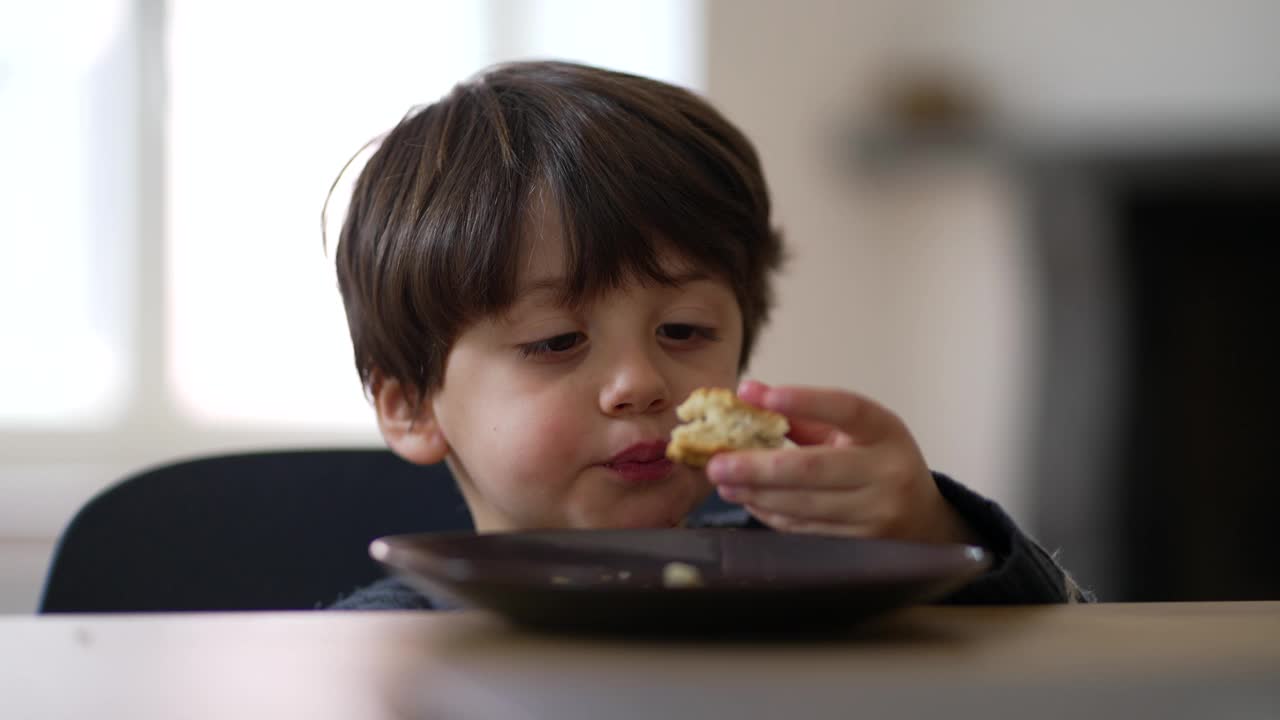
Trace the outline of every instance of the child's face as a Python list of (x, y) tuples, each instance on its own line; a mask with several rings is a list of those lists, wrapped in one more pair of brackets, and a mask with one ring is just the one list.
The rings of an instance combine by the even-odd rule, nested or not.
[(558, 223), (547, 220), (527, 251), (518, 280), (517, 301), (504, 316), (485, 319), (463, 331), (448, 355), (443, 385), (430, 399), (430, 410), (449, 447), (449, 460), (480, 531), (559, 527), (577, 528), (664, 527), (675, 525), (710, 492), (704, 474), (663, 460), (662, 451), (677, 420), (674, 409), (695, 387), (735, 385), (742, 338), (742, 314), (730, 286), (684, 265), (676, 254), (662, 257), (665, 269), (688, 279), (676, 287), (647, 286), (634, 281), (580, 308), (565, 308), (554, 303), (566, 263)]

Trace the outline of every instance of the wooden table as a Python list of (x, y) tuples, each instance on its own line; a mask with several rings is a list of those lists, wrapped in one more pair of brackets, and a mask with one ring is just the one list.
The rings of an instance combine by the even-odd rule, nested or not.
[(305, 718), (560, 719), (575, 718), (964, 718), (971, 717), (1280, 719), (1280, 602), (982, 608), (916, 607), (835, 639), (718, 642), (608, 639), (544, 635), (518, 630), (485, 613), (279, 613), (0, 617), (0, 718)]

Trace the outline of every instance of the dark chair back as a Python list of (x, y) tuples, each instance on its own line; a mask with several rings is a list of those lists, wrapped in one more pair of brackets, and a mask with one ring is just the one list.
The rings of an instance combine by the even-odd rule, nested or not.
[(39, 612), (184, 611), (302, 609), (321, 607), (385, 574), (366, 552), (370, 542), (379, 536), (411, 532), (471, 530), (471, 518), (446, 466), (409, 465), (384, 449), (269, 451), (211, 457), (166, 465), (134, 475), (101, 492), (77, 513), (60, 538), (45, 584)]

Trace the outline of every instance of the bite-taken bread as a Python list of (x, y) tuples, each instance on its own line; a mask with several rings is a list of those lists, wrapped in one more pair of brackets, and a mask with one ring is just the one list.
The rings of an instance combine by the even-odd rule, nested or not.
[(676, 409), (677, 415), (683, 423), (674, 429), (666, 450), (667, 459), (700, 468), (705, 466), (713, 454), (724, 451), (751, 448), (777, 448), (790, 444), (785, 436), (789, 429), (789, 423), (783, 415), (749, 405), (741, 400), (730, 390), (722, 388), (698, 388)]

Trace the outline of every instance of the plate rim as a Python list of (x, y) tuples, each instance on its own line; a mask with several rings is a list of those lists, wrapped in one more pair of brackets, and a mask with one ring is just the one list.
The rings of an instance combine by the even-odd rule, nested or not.
[[(904, 547), (936, 553), (950, 553), (966, 562), (951, 572), (888, 576), (880, 578), (862, 578), (855, 581), (829, 577), (794, 578), (774, 586), (717, 584), (677, 587), (596, 582), (584, 583), (559, 583), (485, 576), (475, 570), (474, 564), (464, 558), (450, 558), (423, 548), (411, 548), (407, 542), (429, 538), (445, 542), (478, 538), (488, 535), (568, 535), (657, 533), (677, 530), (656, 528), (628, 529), (547, 529), (489, 533), (466, 531), (399, 533), (375, 538), (369, 545), (369, 555), (391, 572), (401, 576), (423, 574), (433, 582), (466, 584), (481, 583), (496, 588), (527, 589), (534, 588), (544, 592), (605, 593), (645, 592), (718, 593), (810, 592), (825, 589), (890, 587), (907, 583), (939, 582), (960, 578), (963, 585), (991, 569), (995, 563), (995, 553), (977, 545), (962, 543), (936, 543), (876, 538), (851, 538), (811, 533), (785, 533), (794, 536), (844, 542)], [(716, 535), (743, 532), (781, 533), (777, 531), (734, 528), (690, 528), (685, 531)], [(547, 564), (548, 575), (554, 574), (555, 564)], [(564, 568), (579, 568), (575, 563), (565, 563)]]

